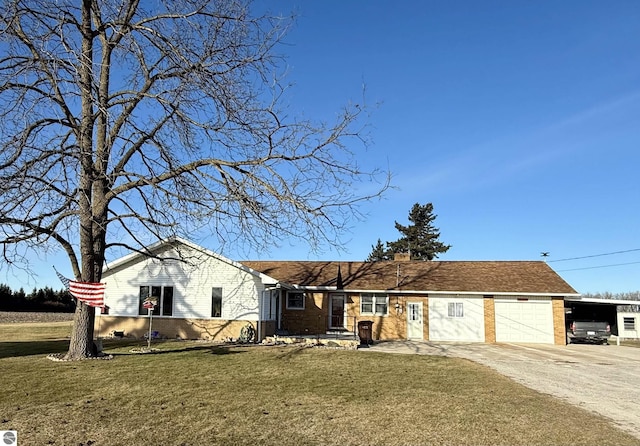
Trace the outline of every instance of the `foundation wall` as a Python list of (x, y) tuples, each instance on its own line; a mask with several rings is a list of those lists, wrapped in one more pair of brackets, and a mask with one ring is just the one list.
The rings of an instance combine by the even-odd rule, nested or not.
[[(242, 330), (247, 324), (251, 324), (256, 331), (256, 337), (258, 328), (256, 321), (199, 319), (188, 319), (153, 317), (151, 332), (157, 332), (158, 338), (176, 339), (198, 339), (215, 340), (238, 339)], [(95, 331), (95, 337), (111, 337), (114, 331), (123, 332), (125, 337), (142, 338), (149, 333), (149, 319), (145, 317), (134, 317), (103, 316), (96, 318)], [(266, 322), (261, 329), (272, 327), (273, 332), (276, 325), (272, 322)], [(266, 335), (263, 331), (262, 336)]]

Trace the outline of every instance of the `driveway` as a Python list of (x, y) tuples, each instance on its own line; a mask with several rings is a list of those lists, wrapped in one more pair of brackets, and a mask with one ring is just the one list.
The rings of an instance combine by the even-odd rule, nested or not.
[(640, 348), (581, 344), (562, 346), (535, 344), (485, 344), (435, 343), (424, 341), (391, 341), (376, 344), (365, 350), (392, 353), (439, 355), (463, 358), (485, 365), (514, 380), (537, 391), (558, 397), (587, 410), (598, 413), (612, 420), (614, 424), (640, 439)]

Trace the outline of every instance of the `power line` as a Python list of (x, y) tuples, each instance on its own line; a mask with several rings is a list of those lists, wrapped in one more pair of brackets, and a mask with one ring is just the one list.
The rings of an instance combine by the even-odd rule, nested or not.
[(630, 265), (636, 264), (640, 264), (640, 260), (636, 262), (632, 262), (616, 264), (587, 267), (578, 268), (561, 270), (557, 270), (556, 272), (563, 272), (574, 271), (585, 270), (612, 267)]
[(627, 250), (612, 252), (586, 256), (552, 260), (548, 260), (547, 263), (556, 262), (575, 260), (590, 258), (619, 254), (631, 252), (640, 251), (640, 248), (639, 248)]

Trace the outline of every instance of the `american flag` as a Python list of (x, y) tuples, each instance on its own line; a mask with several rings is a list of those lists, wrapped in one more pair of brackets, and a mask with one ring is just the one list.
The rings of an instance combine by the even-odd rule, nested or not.
[(70, 280), (58, 272), (56, 268), (54, 267), (56, 274), (67, 290), (68, 289), (69, 289)]
[(90, 306), (95, 307), (104, 307), (104, 295), (106, 284), (102, 283), (80, 282), (70, 280), (58, 272), (54, 267), (55, 272), (63, 284), (69, 291), (72, 296)]
[(69, 281), (69, 291), (72, 296), (92, 307), (104, 307), (104, 295), (106, 284), (102, 283), (79, 282), (73, 281)]

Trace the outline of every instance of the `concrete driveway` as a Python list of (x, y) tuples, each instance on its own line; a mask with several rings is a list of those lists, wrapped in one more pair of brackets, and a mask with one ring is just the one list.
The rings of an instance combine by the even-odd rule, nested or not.
[(363, 350), (393, 353), (439, 355), (464, 358), (483, 364), (512, 379), (537, 391), (558, 397), (578, 406), (606, 417), (622, 429), (640, 438), (640, 348), (583, 344), (573, 344), (566, 346), (531, 344), (474, 344), (415, 341), (391, 341), (381, 342)]

